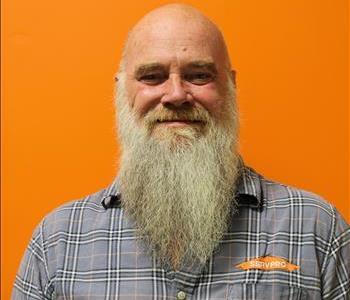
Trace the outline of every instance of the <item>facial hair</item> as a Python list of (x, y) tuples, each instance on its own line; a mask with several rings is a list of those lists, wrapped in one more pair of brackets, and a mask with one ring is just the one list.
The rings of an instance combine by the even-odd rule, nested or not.
[[(236, 149), (238, 125), (233, 85), (229, 86), (224, 100), (225, 106), (221, 119), (215, 119), (203, 108), (190, 108), (153, 110), (141, 117), (130, 108), (125, 90), (124, 77), (119, 77), (117, 98), (119, 121), (119, 135), (122, 148), (121, 165), (119, 175), (121, 187), (122, 206), (135, 223), (138, 236), (162, 266), (177, 269), (184, 265), (204, 264), (214, 252), (228, 227), (230, 215), (235, 211), (236, 201), (234, 197), (236, 180), (239, 172), (239, 156)], [(158, 121), (171, 120), (195, 120), (194, 126), (190, 125), (171, 129)]]

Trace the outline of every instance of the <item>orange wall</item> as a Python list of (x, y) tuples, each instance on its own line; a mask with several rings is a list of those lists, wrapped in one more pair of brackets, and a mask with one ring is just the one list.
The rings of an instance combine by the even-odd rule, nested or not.
[[(128, 30), (145, 12), (167, 1), (118, 1), (112, 0), (86, 1), (2, 0), (2, 174), (2, 265), (2, 297), (8, 300), (12, 283), (21, 257), (34, 227), (46, 213), (65, 202), (98, 190), (110, 183), (117, 169), (117, 145), (114, 136), (113, 93), (113, 77), (117, 68), (121, 46)], [(217, 22), (225, 34), (234, 66), (237, 70), (242, 127), (241, 142), (243, 155), (246, 161), (268, 177), (321, 194), (335, 204), (349, 222), (350, 212), (348, 182), (348, 87), (347, 0), (298, 0), (290, 1), (266, 0), (204, 1), (184, 1), (192, 3)]]

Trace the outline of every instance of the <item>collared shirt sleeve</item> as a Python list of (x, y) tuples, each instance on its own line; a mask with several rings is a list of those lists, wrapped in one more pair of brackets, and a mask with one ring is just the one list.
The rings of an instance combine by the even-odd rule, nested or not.
[(340, 299), (350, 299), (350, 228), (349, 226), (335, 209), (334, 210), (331, 227), (331, 233), (326, 258), (322, 267), (323, 299), (333, 299), (331, 300)]
[(47, 262), (45, 256), (43, 237), (43, 226), (41, 222), (34, 231), (30, 242), (23, 256), (15, 281), (12, 293), (12, 300), (33, 299), (53, 299), (52, 294), (53, 290), (49, 276)]

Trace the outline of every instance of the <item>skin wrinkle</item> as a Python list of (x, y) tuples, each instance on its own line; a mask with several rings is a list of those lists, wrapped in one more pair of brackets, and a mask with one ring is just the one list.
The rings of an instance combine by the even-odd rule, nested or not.
[[(234, 184), (239, 172), (239, 156), (237, 150), (238, 128), (238, 118), (235, 99), (235, 86), (227, 66), (229, 65), (226, 47), (223, 41), (218, 43), (222, 35), (213, 23), (191, 7), (182, 5), (167, 5), (148, 14), (133, 28), (126, 45), (120, 71), (118, 75), (117, 102), (119, 136), (122, 149), (120, 175), (123, 207), (126, 213), (134, 220), (139, 238), (143, 245), (157, 260), (162, 266), (177, 270), (182, 266), (198, 263), (202, 265), (215, 250), (227, 227), (229, 217), (235, 211)], [(204, 62), (213, 62), (215, 69), (215, 76), (202, 84), (201, 78), (191, 82), (193, 73), (185, 73)], [(140, 73), (134, 72), (141, 66), (145, 66), (151, 63), (166, 69), (166, 79), (158, 82), (143, 78), (145, 70)], [(191, 122), (175, 125), (170, 122), (159, 122), (166, 120), (196, 120), (201, 122)], [(205, 72), (214, 72), (213, 66), (207, 67)], [(184, 31), (184, 26), (190, 26), (190, 30)], [(167, 42), (159, 48), (159, 42)], [(184, 34), (189, 34), (191, 38), (183, 37)], [(153, 35), (157, 28), (157, 36)]]

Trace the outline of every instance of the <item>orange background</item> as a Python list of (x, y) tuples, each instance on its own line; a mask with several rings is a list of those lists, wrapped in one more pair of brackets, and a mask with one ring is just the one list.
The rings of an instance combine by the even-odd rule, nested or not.
[[(2, 0), (2, 209), (1, 213), (2, 263), (2, 283), (1, 292), (3, 299), (9, 299), (12, 283), (23, 252), (35, 226), (46, 213), (66, 201), (78, 198), (103, 188), (111, 182), (117, 170), (117, 144), (115, 140), (113, 98), (113, 78), (117, 68), (122, 44), (129, 29), (145, 12), (169, 1), (88, 1)], [(350, 221), (348, 179), (348, 9), (346, 0), (298, 0), (290, 1), (266, 0), (202, 1), (184, 1), (193, 4), (216, 22), (223, 30), (237, 75), (242, 126), (241, 135), (241, 149), (246, 162), (267, 177), (316, 192), (335, 204), (346, 219)]]

